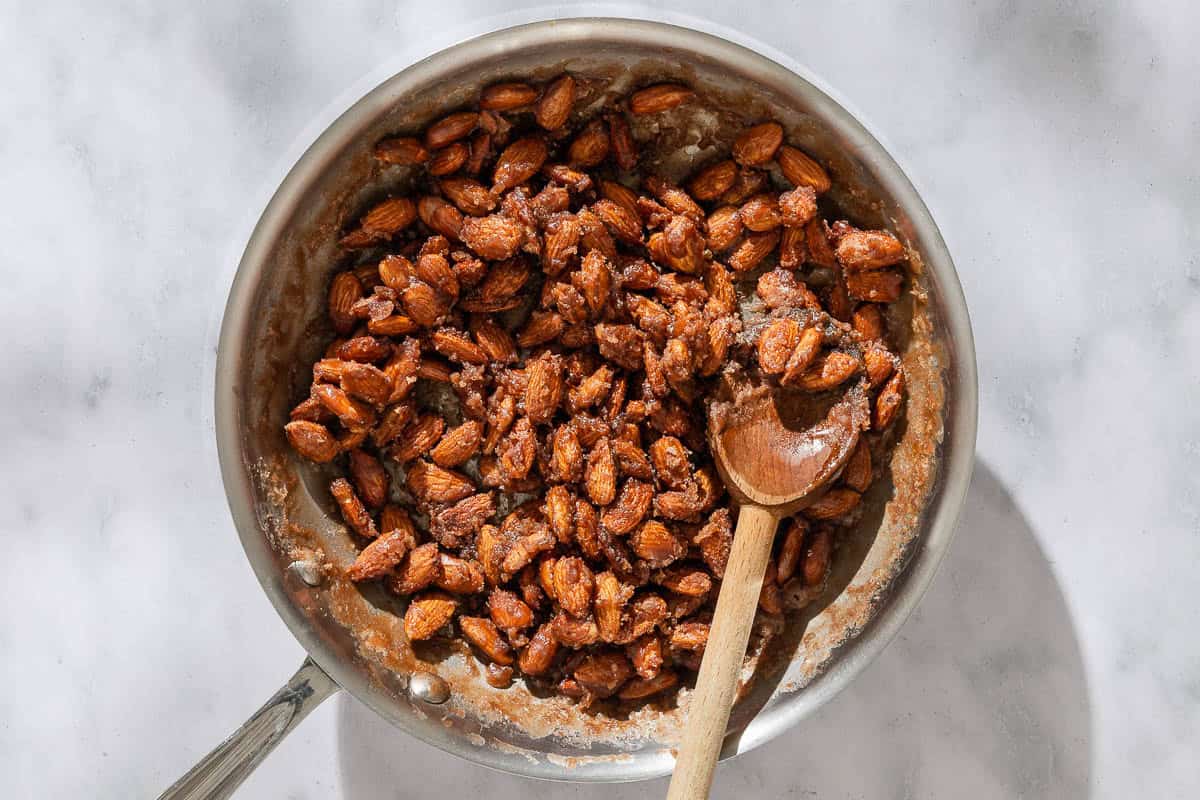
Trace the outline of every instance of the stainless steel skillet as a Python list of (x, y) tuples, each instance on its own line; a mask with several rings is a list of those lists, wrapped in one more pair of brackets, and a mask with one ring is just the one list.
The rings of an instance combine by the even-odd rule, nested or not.
[(219, 343), (216, 382), (216, 422), (221, 468), (236, 528), (263, 589), (310, 656), (292, 679), (239, 730), (162, 796), (174, 798), (227, 797), (274, 745), (319, 702), (343, 688), (397, 726), (431, 744), (485, 766), (534, 777), (575, 781), (628, 781), (668, 773), (680, 715), (652, 710), (625, 720), (590, 717), (557, 700), (531, 696), (518, 686), (504, 694), (490, 689), (453, 655), (430, 663), (407, 652), (386, 599), (360, 592), (339, 577), (354, 549), (325, 499), (325, 477), (293, 458), (282, 436), (281, 425), (325, 333), (319, 326), (326, 282), (338, 259), (332, 243), (343, 220), (384, 189), (404, 186), (406, 174), (380, 171), (370, 158), (371, 145), (384, 135), (413, 129), (474, 98), (480, 86), (500, 79), (551, 76), (563, 70), (619, 87), (667, 77), (687, 81), (719, 108), (780, 119), (795, 142), (829, 165), (835, 177), (834, 200), (856, 222), (895, 229), (912, 250), (919, 300), (911, 305), (904, 354), (911, 392), (903, 433), (890, 466), (891, 484), (869, 496), (863, 525), (840, 549), (829, 591), (775, 643), (752, 690), (735, 712), (725, 754), (744, 752), (782, 732), (834, 696), (881, 651), (916, 605), (949, 545), (970, 475), (976, 430), (976, 380), (973, 344), (964, 299), (948, 252), (928, 211), (897, 164), (854, 116), (809, 79), (736, 44), (696, 31), (658, 23), (613, 19), (577, 19), (513, 27), (458, 44), (408, 68), (371, 91), (324, 132), (297, 163), (271, 200), (249, 241), (230, 292)]

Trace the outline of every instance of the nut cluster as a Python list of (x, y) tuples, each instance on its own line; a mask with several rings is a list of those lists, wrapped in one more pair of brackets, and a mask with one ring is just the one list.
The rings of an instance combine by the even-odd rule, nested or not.
[(285, 432), (294, 450), (312, 462), (345, 465), (329, 489), (347, 525), (364, 545), (346, 575), (353, 581), (376, 581), (408, 601), (403, 624), (413, 642), (459, 632), (485, 663), (489, 683), (504, 688), (518, 674), (589, 704), (607, 697), (634, 702), (665, 694), (698, 667), (732, 538), (730, 503), (704, 442), (704, 398), (717, 373), (734, 362), (806, 392), (829, 392), (855, 376), (873, 391), (873, 425), (835, 485), (814, 505), (782, 526), (761, 596), (761, 612), (775, 616), (817, 597), (827, 576), (837, 525), (850, 523), (904, 395), (898, 359), (888, 350), (883, 305), (900, 297), (905, 250), (892, 234), (823, 221), (818, 200), (832, 185), (822, 165), (785, 141), (783, 126), (771, 121), (748, 127), (733, 141), (728, 157), (706, 165), (683, 186), (641, 172), (629, 115), (658, 115), (697, 99), (689, 88), (674, 84), (652, 85), (584, 120), (576, 108), (581, 86), (564, 74), (542, 87), (506, 82), (483, 90), (476, 109), (453, 112), (416, 135), (384, 139), (374, 149), (383, 170), (398, 164), (418, 177), (419, 195), (390, 197), (368, 209), (339, 241), (355, 264), (332, 277), (327, 312), (337, 337), (313, 368), (310, 395), (294, 408)]

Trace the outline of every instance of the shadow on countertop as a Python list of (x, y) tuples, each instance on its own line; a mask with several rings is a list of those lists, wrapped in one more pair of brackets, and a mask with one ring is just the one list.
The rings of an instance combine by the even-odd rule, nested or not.
[[(790, 732), (718, 769), (712, 797), (918, 798), (1087, 798), (1090, 778), (1091, 716), (1080, 649), (1062, 592), (1030, 526), (991, 469), (980, 460), (976, 467), (957, 536), (933, 585), (893, 643), (842, 694)], [(501, 800), (570, 797), (618, 800), (665, 795), (666, 780), (620, 785), (574, 785), (536, 781), (497, 773), (452, 757), (402, 733), (344, 694), (338, 706), (339, 763), (344, 796), (350, 800), (486, 795)]]

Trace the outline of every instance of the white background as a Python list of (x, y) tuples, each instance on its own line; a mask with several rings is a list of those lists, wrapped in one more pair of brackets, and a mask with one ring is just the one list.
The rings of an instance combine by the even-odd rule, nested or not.
[[(836, 701), (787, 735), (718, 771), (716, 797), (945, 798), (1184, 797), (1200, 785), (1200, 644), (1197, 640), (1200, 315), (1200, 118), (1198, 16), (1192, 3), (907, 3), (871, 8), (826, 2), (700, 2), (645, 5), (634, 14), (683, 21), (754, 38), (810, 67), (865, 117), (916, 181), (956, 257), (976, 329), (981, 383), (979, 462), (958, 538), (924, 603), (885, 654)], [(211, 370), (219, 313), (239, 251), (275, 183), (323, 124), (376, 82), (420, 55), (500, 23), (580, 13), (566, 3), (487, 21), (482, 1), (247, 4), (244, 0), (86, 4), (0, 0), (0, 338), (0, 469), (8, 511), (0, 517), (0, 795), (11, 797), (153, 797), (267, 698), (300, 662), (303, 654), (258, 588), (234, 534), (218, 478), (211, 420)], [(586, 788), (532, 782), (483, 771), (405, 737), (344, 696), (318, 709), (243, 787), (242, 798), (657, 797), (665, 783)]]

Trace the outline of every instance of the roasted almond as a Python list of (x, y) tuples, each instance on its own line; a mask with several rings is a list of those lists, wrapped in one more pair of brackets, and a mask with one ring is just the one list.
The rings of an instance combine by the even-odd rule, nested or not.
[(507, 260), (516, 254), (523, 237), (521, 227), (517, 222), (502, 215), (493, 214), (485, 217), (470, 217), (464, 220), (459, 231), (459, 236), (468, 247), (482, 258), (490, 260)]
[(553, 81), (546, 87), (536, 105), (534, 111), (536, 122), (546, 130), (555, 130), (563, 126), (567, 121), (574, 105), (576, 94), (576, 87), (574, 79), (569, 74), (564, 74)]
[(336, 331), (341, 334), (346, 334), (353, 330), (358, 321), (356, 317), (351, 310), (355, 303), (361, 299), (363, 293), (361, 284), (353, 272), (340, 272), (335, 276), (330, 286), (327, 305), (329, 317)]
[(413, 598), (405, 614), (404, 621), (405, 632), (409, 639), (415, 641), (429, 639), (449, 622), (456, 611), (457, 603), (451, 596), (441, 592), (427, 592)]
[(775, 122), (766, 122), (747, 129), (738, 136), (732, 148), (733, 159), (739, 164), (745, 166), (759, 166), (765, 164), (773, 159), (783, 140), (783, 127)]
[(532, 104), (537, 98), (538, 94), (537, 90), (527, 84), (515, 82), (508, 82), (490, 85), (481, 92), (479, 103), (480, 108), (493, 111), (508, 111)]
[(632, 94), (629, 100), (629, 110), (635, 114), (652, 114), (672, 109), (689, 101), (695, 97), (695, 93), (687, 87), (677, 84), (663, 83), (644, 88)]
[(724, 160), (710, 165), (702, 169), (689, 183), (690, 192), (695, 199), (704, 202), (709, 202), (717, 199), (732, 187), (737, 177), (738, 171), (737, 163), (732, 160)]
[(454, 594), (476, 594), (482, 592), (484, 588), (484, 575), (480, 566), (472, 560), (460, 558), (444, 553), (439, 554), (439, 575), (436, 581), (438, 587)]
[(573, 139), (568, 149), (568, 161), (569, 165), (578, 169), (584, 169), (597, 166), (607, 158), (610, 147), (609, 133), (603, 122), (599, 120), (593, 120), (584, 130)]
[(839, 238), (834, 250), (838, 262), (849, 272), (875, 270), (897, 264), (906, 257), (904, 246), (894, 235), (887, 231), (865, 230), (854, 229)]
[(386, 501), (390, 484), (390, 476), (378, 459), (362, 450), (355, 448), (349, 452), (348, 467), (351, 478), (358, 495), (368, 507), (380, 508)]
[(466, 420), (464, 423), (445, 433), (440, 442), (429, 451), (430, 457), (438, 466), (449, 469), (460, 465), (472, 457), (477, 452), (482, 439), (483, 427), (482, 423), (476, 420)]
[(475, 128), (479, 120), (480, 115), (476, 112), (470, 111), (463, 111), (450, 114), (437, 121), (426, 130), (424, 140), (425, 147), (430, 150), (436, 150), (468, 136)]
[(775, 158), (785, 178), (795, 187), (807, 186), (813, 188), (818, 195), (830, 190), (831, 182), (829, 176), (819, 163), (798, 149), (787, 145), (782, 145)]
[(419, 140), (413, 137), (392, 137), (379, 141), (374, 149), (374, 154), (377, 159), (385, 163), (408, 166), (422, 164), (429, 160), (430, 153)]
[(447, 470), (425, 461), (416, 461), (407, 471), (406, 482), (408, 489), (419, 498), (428, 502), (445, 503), (452, 503), (467, 497), (475, 492), (475, 486), (466, 476), (451, 470)]
[(436, 177), (449, 175), (457, 171), (464, 166), (470, 155), (470, 146), (462, 141), (454, 143), (435, 152), (427, 165), (429, 174)]
[(495, 197), (527, 181), (539, 172), (547, 160), (548, 152), (545, 141), (540, 137), (524, 137), (513, 142), (504, 149), (497, 160), (493, 174), (493, 185), (490, 193)]
[(823, 520), (835, 519), (845, 515), (855, 508), (860, 502), (860, 495), (851, 489), (841, 488), (833, 488), (828, 491), (819, 499), (804, 509), (803, 513), (808, 519)]
[(574, 556), (557, 559), (555, 563), (553, 576), (554, 596), (559, 605), (568, 613), (578, 618), (584, 617), (590, 613), (594, 585), (593, 574), (582, 559)]
[(337, 456), (340, 450), (336, 439), (325, 426), (312, 421), (295, 420), (285, 425), (285, 432), (290, 445), (305, 459), (318, 463), (327, 463)]
[(487, 658), (496, 664), (509, 665), (513, 663), (513, 656), (511, 647), (505, 642), (496, 626), (491, 620), (479, 617), (462, 616), (458, 619), (460, 628), (469, 642), (485, 654)]
[(378, 535), (378, 531), (372, 518), (348, 481), (338, 478), (331, 482), (330, 491), (336, 502), (343, 518), (349, 527), (361, 536), (373, 539)]
[(774, 251), (780, 239), (780, 234), (777, 229), (759, 233), (749, 233), (734, 250), (728, 260), (729, 266), (736, 272), (747, 272), (758, 266), (760, 262)]
[(896, 371), (884, 386), (876, 400), (872, 422), (872, 427), (876, 430), (883, 430), (889, 427), (894, 421), (903, 399), (904, 381), (902, 372)]

